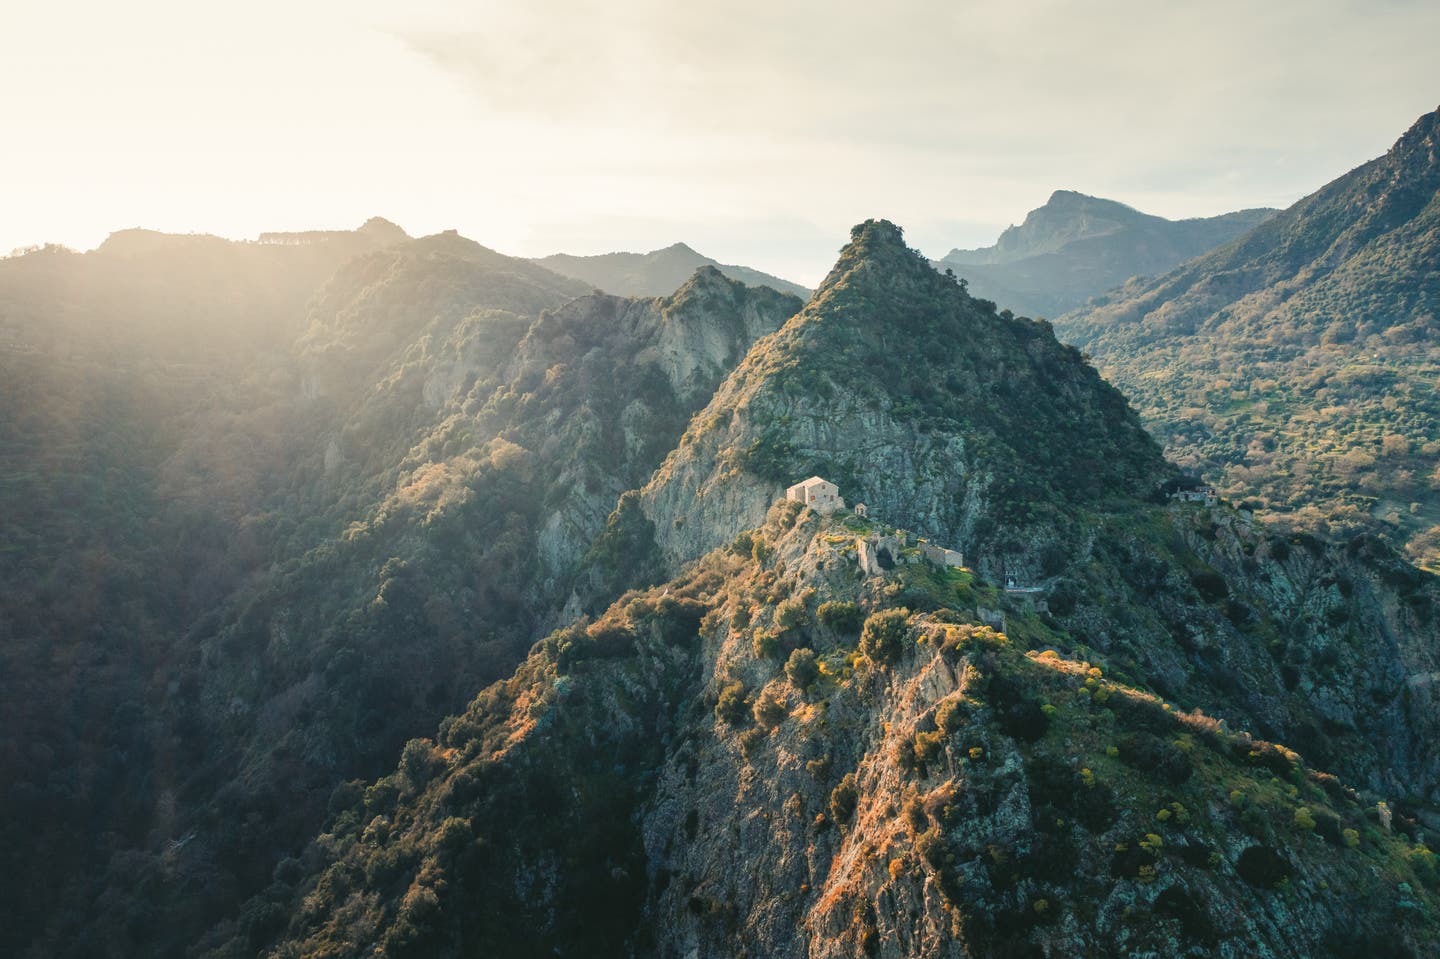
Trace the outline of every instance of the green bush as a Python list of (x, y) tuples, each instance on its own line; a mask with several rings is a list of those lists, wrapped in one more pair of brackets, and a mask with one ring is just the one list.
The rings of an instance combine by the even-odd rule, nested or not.
[(775, 659), (781, 655), (781, 646), (778, 635), (774, 631), (761, 629), (755, 632), (752, 637), (752, 649), (756, 657), (762, 659), (770, 658)]
[(819, 670), (814, 651), (807, 648), (800, 648), (792, 652), (785, 666), (785, 673), (791, 684), (803, 692), (819, 678)]
[(792, 598), (781, 602), (776, 609), (775, 622), (777, 628), (783, 631), (790, 631), (804, 625), (806, 621), (806, 610), (803, 602), (797, 598)]
[(938, 730), (933, 732), (921, 732), (916, 734), (913, 748), (915, 760), (921, 764), (926, 764), (935, 760), (939, 755), (944, 735)]
[(1143, 771), (1153, 771), (1172, 784), (1178, 785), (1188, 780), (1193, 772), (1193, 765), (1189, 757), (1174, 744), (1148, 732), (1140, 732), (1123, 737), (1119, 744), (1120, 759), (1128, 765)]
[(966, 717), (962, 707), (961, 700), (957, 697), (952, 697), (941, 702), (935, 712), (935, 721), (940, 730), (951, 736), (966, 724)]
[(725, 684), (719, 694), (715, 708), (715, 715), (722, 721), (732, 726), (737, 726), (743, 723), (749, 711), (749, 704), (743, 684), (738, 681), (732, 681)]
[(849, 822), (853, 816), (858, 802), (858, 794), (855, 775), (851, 773), (847, 773), (832, 791), (830, 797), (830, 808), (833, 819), (838, 823), (843, 825)]
[(855, 603), (846, 601), (830, 601), (820, 605), (817, 611), (817, 618), (822, 625), (838, 634), (853, 636), (860, 630), (862, 623), (861, 611)]
[(1237, 872), (1243, 880), (1254, 887), (1270, 889), (1275, 887), (1289, 878), (1292, 872), (1290, 864), (1274, 850), (1267, 846), (1258, 845), (1250, 847), (1243, 851), (1237, 863)]
[(861, 633), (860, 650), (870, 660), (881, 665), (890, 665), (897, 661), (904, 652), (904, 641), (908, 626), (909, 609), (900, 608), (874, 613), (866, 619)]
[(785, 718), (787, 711), (783, 696), (772, 686), (762, 691), (755, 703), (753, 709), (754, 718), (758, 724), (768, 729), (774, 727)]

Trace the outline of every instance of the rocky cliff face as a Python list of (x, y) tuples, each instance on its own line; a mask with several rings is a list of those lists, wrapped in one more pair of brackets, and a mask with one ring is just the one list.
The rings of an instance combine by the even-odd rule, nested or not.
[(656, 524), (659, 545), (673, 568), (756, 524), (775, 497), (788, 485), (817, 472), (838, 483), (847, 502), (865, 502), (877, 515), (977, 557), (987, 571), (1039, 576), (1044, 566), (1039, 543), (1054, 538), (1048, 527), (1066, 524), (1068, 508), (1124, 492), (1144, 495), (1167, 474), (1160, 456), (1118, 396), (1074, 352), (1057, 343), (1046, 325), (999, 314), (929, 268), (892, 224), (873, 221), (856, 228), (852, 242), (805, 310), (754, 349), (701, 413), (644, 491), (645, 510)]
[[(669, 298), (627, 299), (600, 294), (584, 297), (546, 316), (528, 331), (505, 375), (512, 384), (543, 384), (539, 396), (568, 398), (545, 415), (540, 455), (555, 466), (549, 482), (553, 507), (536, 542), (548, 576), (538, 595), (551, 595), (570, 575), (602, 530), (621, 492), (641, 486), (675, 443), (696, 410), (702, 406), (758, 339), (773, 332), (802, 306), (800, 301), (765, 288), (749, 288), (706, 266)], [(517, 423), (515, 428), (538, 436), (537, 423)]]

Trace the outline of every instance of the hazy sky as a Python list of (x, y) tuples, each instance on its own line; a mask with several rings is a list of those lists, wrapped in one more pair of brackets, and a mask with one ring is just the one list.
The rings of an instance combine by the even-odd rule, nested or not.
[(89, 249), (113, 229), (135, 226), (253, 238), (260, 230), (347, 227), (382, 214), (416, 235), (451, 228), (510, 254), (652, 249), (681, 239), (707, 254), (815, 284), (858, 219), (888, 216), (927, 254), (987, 243), (1059, 187), (1103, 195), (1167, 217), (1206, 215), (1247, 206), (1283, 206), (1384, 150), (1420, 115), (1440, 105), (1440, 3), (1319, 0), (905, 2), (751, 2), (691, 4), (669, 0), (408, 0), (254, 0), (225, 4), (196, 0), (7, 4), (0, 39), (0, 250), (47, 240)]

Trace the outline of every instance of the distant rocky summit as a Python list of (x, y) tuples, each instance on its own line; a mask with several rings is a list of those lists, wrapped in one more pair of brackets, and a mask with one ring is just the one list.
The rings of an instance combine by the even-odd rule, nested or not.
[(623, 296), (665, 296), (675, 292), (699, 267), (714, 266), (725, 276), (750, 286), (768, 286), (776, 291), (808, 298), (810, 290), (795, 283), (743, 266), (726, 265), (699, 253), (684, 243), (676, 243), (668, 247), (646, 253), (619, 252), (589, 256), (555, 254), (532, 261), (561, 275), (577, 279), (605, 292)]
[(971, 293), (1023, 315), (1053, 317), (1084, 304), (1091, 297), (1118, 286), (1134, 276), (1155, 276), (1242, 234), (1273, 215), (1275, 210), (1251, 209), (1211, 217), (1173, 221), (1140, 212), (1122, 203), (1060, 189), (1041, 207), (1030, 212), (1021, 225), (1007, 228), (992, 247), (968, 250), (955, 249), (934, 264), (940, 269), (949, 269), (968, 282)]

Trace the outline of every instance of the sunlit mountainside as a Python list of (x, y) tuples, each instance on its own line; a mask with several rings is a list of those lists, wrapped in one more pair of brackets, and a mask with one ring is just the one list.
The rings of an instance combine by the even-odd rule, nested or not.
[[(890, 220), (858, 222), (814, 293), (752, 269), (721, 265), (680, 244), (647, 254), (513, 258), (451, 231), (416, 238), (378, 217), (353, 230), (263, 234), (254, 242), (126, 229), (87, 254), (49, 246), (0, 260), (0, 841), (8, 883), (0, 902), (0, 954), (22, 957), (955, 957), (1428, 957), (1440, 953), (1440, 700), (1440, 581), (1412, 561), (1434, 562), (1437, 113), (1380, 157), (1288, 208), (1173, 222), (1064, 190), (989, 248), (929, 261)], [(1021, 293), (1071, 305), (1092, 302), (1050, 324)]]

